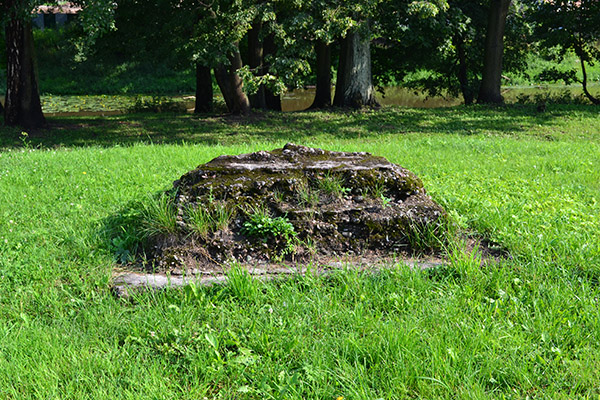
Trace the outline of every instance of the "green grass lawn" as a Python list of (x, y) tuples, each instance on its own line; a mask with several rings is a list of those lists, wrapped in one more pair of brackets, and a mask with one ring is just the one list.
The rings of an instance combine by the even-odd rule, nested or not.
[[(515, 398), (598, 398), (600, 387), (600, 111), (592, 106), (549, 106), (547, 113), (537, 114), (534, 106), (492, 109), (480, 107), (426, 110), (389, 108), (376, 112), (259, 114), (247, 119), (229, 117), (157, 114), (49, 119), (52, 129), (22, 135), (18, 129), (0, 128), (0, 399), (211, 399), (288, 399)], [(400, 263), (380, 273), (360, 273), (351, 269), (325, 277), (308, 276), (267, 283), (254, 281), (234, 269), (228, 286), (140, 293), (127, 300), (115, 298), (109, 289), (115, 254), (101, 231), (105, 221), (131, 202), (170, 187), (181, 174), (217, 156), (280, 147), (288, 141), (334, 150), (367, 151), (384, 156), (421, 176), (430, 194), (447, 209), (455, 222), (466, 232), (477, 233), (507, 248), (512, 257), (500, 263), (481, 266), (478, 258), (455, 249), (449, 253), (447, 266), (433, 271), (411, 271)]]

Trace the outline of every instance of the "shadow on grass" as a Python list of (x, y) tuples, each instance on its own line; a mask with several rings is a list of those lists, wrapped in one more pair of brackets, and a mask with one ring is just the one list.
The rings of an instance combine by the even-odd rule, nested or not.
[[(359, 112), (340, 110), (323, 112), (255, 113), (247, 117), (179, 114), (130, 114), (102, 117), (76, 117), (48, 118), (49, 128), (28, 132), (27, 145), (49, 147), (107, 146), (145, 142), (162, 143), (193, 143), (209, 145), (225, 145), (249, 141), (273, 141), (282, 140), (301, 141), (317, 137), (329, 136), (341, 139), (350, 139), (376, 137), (385, 134), (448, 134), (471, 135), (480, 134), (503, 135), (529, 135), (535, 128), (546, 127), (551, 131), (559, 124), (574, 118), (598, 118), (598, 107), (579, 105), (554, 106), (544, 113), (538, 113), (535, 106), (515, 106), (487, 107), (483, 106), (430, 109), (418, 109), (387, 107), (380, 110)], [(7, 148), (24, 146), (20, 128), (0, 127), (0, 147)]]

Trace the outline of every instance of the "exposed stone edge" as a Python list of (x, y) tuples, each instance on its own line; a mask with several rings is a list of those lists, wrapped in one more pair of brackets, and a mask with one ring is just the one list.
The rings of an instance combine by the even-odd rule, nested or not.
[[(117, 296), (125, 298), (130, 296), (133, 290), (148, 290), (175, 289), (184, 287), (192, 283), (196, 285), (209, 286), (216, 284), (225, 284), (228, 280), (226, 274), (183, 276), (122, 271), (117, 273), (113, 276), (113, 284), (112, 289)], [(403, 261), (372, 264), (352, 263), (339, 261), (320, 266), (311, 270), (320, 275), (327, 275), (333, 271), (347, 268), (361, 270), (368, 266), (368, 270), (376, 272), (385, 269), (389, 269), (399, 264), (404, 264), (410, 268), (423, 270), (445, 266), (445, 263), (422, 260), (403, 260)], [(305, 266), (291, 267), (283, 267), (266, 269), (257, 267), (246, 268), (252, 277), (262, 280), (270, 280), (279, 277), (291, 276), (296, 274), (305, 275), (310, 269)]]

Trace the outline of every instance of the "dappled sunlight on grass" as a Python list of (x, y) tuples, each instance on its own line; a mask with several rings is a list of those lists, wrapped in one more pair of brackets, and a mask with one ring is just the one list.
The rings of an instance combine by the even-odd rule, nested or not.
[[(508, 106), (499, 108), (477, 107), (463, 107), (432, 109), (410, 109), (390, 107), (378, 111), (350, 112), (345, 111), (329, 112), (257, 113), (247, 117), (177, 114), (168, 113), (119, 115), (106, 117), (83, 117), (49, 118), (50, 128), (30, 133), (32, 145), (55, 146), (113, 145), (139, 142), (225, 144), (238, 142), (242, 140), (290, 140), (302, 142), (318, 137), (376, 139), (383, 134), (428, 134), (483, 135), (515, 137), (542, 137), (549, 140), (560, 140), (564, 138), (594, 138), (600, 135), (597, 119), (600, 115), (598, 108), (591, 106), (553, 106), (543, 113), (538, 113), (534, 106)], [(0, 131), (0, 145), (13, 147), (21, 145), (19, 137), (20, 130), (3, 127)]]

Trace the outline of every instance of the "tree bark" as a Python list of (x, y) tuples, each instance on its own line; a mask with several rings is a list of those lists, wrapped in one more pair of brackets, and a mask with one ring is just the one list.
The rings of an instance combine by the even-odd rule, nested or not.
[(348, 46), (348, 42), (346, 38), (342, 38), (339, 45), (340, 49), (339, 51), (338, 68), (336, 77), (335, 92), (333, 102), (334, 107), (343, 107), (343, 95), (346, 84), (345, 80), (347, 79), (348, 75), (346, 72), (346, 67), (347, 63), (346, 59), (348, 52), (347, 48)]
[(600, 100), (592, 95), (589, 91), (587, 85), (587, 71), (585, 65), (585, 59), (583, 51), (579, 48), (576, 48), (576, 52), (580, 59), (581, 66), (582, 70), (582, 81), (581, 81), (584, 93), (587, 98), (595, 105), (600, 105)]
[(340, 54), (340, 64), (336, 88), (336, 94), (334, 100), (334, 105), (345, 107), (357, 108), (379, 105), (375, 99), (371, 71), (370, 42), (368, 39), (363, 40), (358, 32), (349, 32), (342, 42)]
[(511, 0), (490, 0), (490, 6), (488, 18), (488, 25), (486, 34), (484, 64), (481, 84), (478, 96), (478, 103), (494, 103), (501, 104), (503, 100), (501, 93), (501, 82), (504, 33), (508, 11)]
[(474, 100), (474, 94), (472, 89), (469, 84), (468, 79), (468, 68), (466, 59), (466, 55), (463, 38), (457, 35), (455, 36), (453, 41), (456, 49), (459, 66), (457, 77), (460, 85), (460, 89), (464, 100), (465, 105), (471, 105)]
[[(266, 108), (270, 110), (277, 111), (282, 111), (280, 95), (277, 95), (267, 88), (265, 88), (265, 94)], [(264, 57), (271, 55), (275, 55), (277, 50), (273, 33), (264, 38), (263, 44), (264, 52)], [(269, 71), (269, 64), (263, 62), (264, 64), (264, 70), (265, 72)]]
[[(258, 20), (253, 23), (251, 28), (248, 32), (248, 65), (255, 75), (259, 76), (263, 76), (265, 72), (263, 64), (263, 44), (260, 38), (260, 34), (262, 27), (262, 23)], [(251, 107), (257, 109), (266, 109), (267, 107), (264, 85), (260, 85), (256, 93), (249, 96)]]
[(196, 63), (196, 87), (195, 106), (194, 113), (207, 113), (213, 111), (213, 90), (211, 72), (211, 68), (199, 63)]
[(13, 15), (6, 25), (7, 75), (7, 86), (4, 119), (6, 125), (13, 126), (21, 126), (25, 128), (36, 128), (43, 127), (46, 123), (42, 110), (34, 62), (35, 54), (31, 22), (22, 20)]
[(310, 108), (315, 109), (327, 108), (331, 106), (331, 46), (323, 41), (319, 40), (314, 45), (315, 49), (317, 66), (316, 71), (316, 91), (314, 100)]
[(238, 115), (240, 114), (247, 115), (250, 111), (250, 104), (248, 98), (243, 90), (243, 81), (237, 73), (237, 70), (242, 67), (242, 60), (238, 49), (233, 55), (229, 56), (230, 65), (220, 65), (214, 70), (217, 83), (223, 95), (225, 102), (230, 113)]

